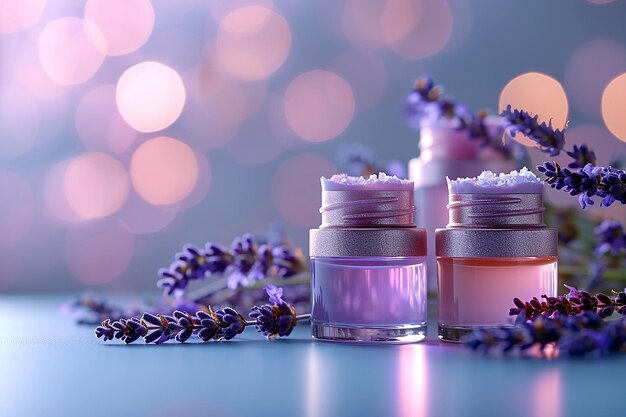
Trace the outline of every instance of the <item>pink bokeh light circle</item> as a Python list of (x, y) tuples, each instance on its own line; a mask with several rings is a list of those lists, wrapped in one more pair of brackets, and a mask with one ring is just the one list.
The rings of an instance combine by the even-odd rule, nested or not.
[(79, 217), (85, 219), (91, 219), (109, 216), (119, 210), (127, 200), (130, 186), (127, 172), (123, 164), (113, 157), (103, 153), (91, 152), (79, 156), (71, 161), (65, 170), (64, 183), (64, 191), (68, 204)]
[(115, 99), (115, 85), (101, 85), (87, 92), (81, 99), (76, 110), (75, 125), (78, 137), (85, 147), (91, 150), (102, 151), (118, 154), (125, 152), (133, 143), (138, 136), (137, 132), (126, 123), (117, 111)]
[(106, 54), (113, 56), (128, 54), (140, 48), (148, 39), (153, 29), (155, 17), (150, 0), (87, 0), (85, 7), (85, 17), (98, 25), (106, 41)]
[(160, 206), (153, 205), (147, 202), (133, 192), (124, 206), (114, 217), (131, 233), (141, 235), (155, 233), (164, 229), (175, 219), (180, 209), (178, 205)]
[(358, 110), (365, 110), (370, 108), (377, 104), (384, 95), (388, 82), (388, 72), (384, 62), (374, 54), (365, 52), (360, 50), (352, 50), (337, 55), (329, 65), (328, 69), (347, 80), (351, 87), (355, 96), (356, 106)]
[(126, 271), (132, 260), (135, 246), (132, 234), (116, 221), (111, 219), (81, 223), (71, 226), (67, 233), (65, 241), (65, 259), (70, 272), (79, 282), (88, 285), (98, 285), (110, 282), (118, 278)]
[(36, 42), (21, 42), (19, 48), (10, 51), (4, 50), (14, 57), (14, 64), (8, 69), (13, 71), (12, 77), (15, 81), (15, 85), (19, 86), (28, 92), (31, 96), (46, 100), (53, 99), (58, 99), (65, 95), (65, 88), (54, 82), (45, 72), (38, 54)]
[[(428, 1), (418, 2), (405, 0), (401, 2), (391, 1), (386, 4), (387, 15), (383, 11), (383, 21), (386, 27), (385, 38), (390, 48), (398, 55), (409, 60), (417, 60), (427, 58), (438, 53), (446, 46), (452, 35), (454, 22), (452, 12), (447, 0)], [(397, 25), (398, 21), (404, 25)], [(421, 7), (416, 5), (421, 2)], [(417, 17), (415, 21), (411, 19)]]
[(382, 22), (381, 18), (388, 1), (370, 0), (348, 0), (343, 3), (343, 7), (341, 11), (341, 27), (348, 40), (361, 47), (377, 49), (383, 47), (385, 43), (382, 33)]
[(273, 10), (273, 0), (230, 0), (226, 1), (208, 2), (210, 17), (217, 22), (221, 22), (227, 15), (236, 10), (248, 6), (258, 6)]
[(116, 102), (121, 115), (128, 124), (140, 132), (152, 132), (164, 129), (176, 121), (184, 108), (186, 96), (185, 87), (181, 78), (177, 72), (168, 66), (156, 62), (148, 61), (136, 65), (126, 70), (118, 80), (116, 91)]
[(565, 85), (573, 107), (585, 115), (599, 119), (601, 115), (601, 102), (603, 90), (610, 81), (626, 69), (626, 48), (620, 43), (607, 39), (595, 39), (581, 45), (573, 54), (567, 62), (564, 80)]
[(43, 211), (46, 216), (54, 220), (64, 223), (71, 223), (81, 221), (81, 219), (73, 210), (69, 204), (65, 195), (64, 184), (66, 172), (71, 160), (64, 160), (55, 164), (46, 172), (43, 183), (43, 198), (44, 202)]
[(16, 174), (9, 171), (0, 170), (0, 193), (3, 197), (0, 201), (0, 247), (13, 245), (19, 243), (24, 239), (31, 228), (33, 222), (35, 209), (32, 189), (29, 183), (24, 179)]
[(626, 73), (623, 73), (612, 80), (606, 87), (602, 96), (602, 116), (605, 124), (612, 134), (626, 143)]
[(180, 210), (182, 211), (190, 209), (201, 203), (206, 197), (210, 189), (213, 177), (213, 173), (208, 160), (203, 154), (196, 152), (195, 156), (198, 166), (198, 170), (197, 181), (191, 193), (180, 202)]
[(280, 95), (276, 94), (269, 97), (266, 104), (261, 112), (262, 118), (258, 123), (263, 123), (264, 127), (244, 125), (236, 137), (225, 146), (225, 150), (231, 154), (238, 162), (248, 165), (264, 164), (276, 158), (287, 150), (295, 148), (303, 148), (310, 145), (306, 142), (301, 140), (294, 135), (286, 120), (283, 108), (283, 101)]
[(40, 33), (38, 49), (40, 61), (45, 72), (53, 81), (60, 85), (73, 85), (82, 83), (90, 79), (101, 66), (105, 58), (106, 44), (105, 38), (97, 25), (90, 20), (73, 17), (67, 17), (54, 20), (47, 24)]
[(341, 134), (349, 125), (352, 120), (355, 110), (355, 98), (349, 83), (344, 79), (333, 72), (322, 70), (313, 70), (300, 75), (289, 84), (284, 95), (284, 109), (287, 121), (295, 133), (303, 139), (313, 142), (320, 142), (329, 140)]
[(272, 183), (272, 198), (277, 209), (283, 218), (289, 223), (296, 226), (309, 227), (319, 224), (321, 220), (319, 212), (321, 189), (320, 180), (321, 176), (329, 177), (336, 173), (336, 168), (334, 164), (326, 159), (312, 154), (304, 154), (289, 159), (281, 164), (274, 173)]
[(285, 61), (291, 47), (291, 34), (288, 23), (281, 15), (266, 7), (253, 5), (239, 8), (234, 10), (224, 17), (220, 22), (216, 39), (216, 50), (218, 59), (223, 69), (233, 76), (245, 80), (258, 80), (265, 79), (279, 69)]
[(159, 137), (149, 140), (140, 145), (135, 151), (132, 156), (130, 172), (133, 185), (135, 190), (143, 199), (152, 204), (159, 205), (166, 205), (178, 203), (191, 194), (198, 180), (199, 170), (198, 161), (194, 152), (188, 145), (178, 140), (167, 137)]
[(9, 159), (14, 158), (24, 153), (35, 143), (39, 131), (40, 121), (40, 114), (37, 100), (29, 95), (26, 91), (13, 85), (0, 85), (0, 124), (0, 159)]
[(15, 33), (29, 28), (41, 17), (46, 5), (46, 0), (0, 0), (0, 33)]

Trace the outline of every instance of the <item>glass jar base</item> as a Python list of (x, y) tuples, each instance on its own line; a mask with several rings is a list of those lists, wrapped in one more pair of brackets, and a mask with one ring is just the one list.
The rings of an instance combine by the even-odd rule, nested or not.
[(458, 343), (462, 343), (462, 338), (467, 335), (478, 329), (492, 329), (497, 328), (502, 326), (458, 326), (444, 325), (440, 323), (438, 326), (438, 338), (442, 341), (447, 342)]
[(418, 342), (424, 339), (426, 335), (426, 323), (412, 325), (376, 327), (356, 326), (339, 326), (326, 324), (312, 323), (312, 334), (313, 338), (324, 341), (362, 343), (413, 343)]

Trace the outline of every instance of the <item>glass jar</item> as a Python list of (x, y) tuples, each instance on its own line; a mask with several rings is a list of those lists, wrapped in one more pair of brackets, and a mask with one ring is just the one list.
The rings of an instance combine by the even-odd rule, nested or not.
[(412, 342), (424, 339), (426, 332), (426, 276), (425, 257), (355, 257), (339, 258), (322, 257), (311, 259), (312, 277), (312, 314), (313, 336), (317, 338), (337, 340), (390, 341)]

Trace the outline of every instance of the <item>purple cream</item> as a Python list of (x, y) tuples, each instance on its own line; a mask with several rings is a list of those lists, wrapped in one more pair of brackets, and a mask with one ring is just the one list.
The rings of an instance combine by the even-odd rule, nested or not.
[(328, 179), (322, 177), (322, 223), (319, 229), (312, 229), (310, 235), (313, 305), (312, 312), (313, 336), (318, 339), (337, 341), (376, 342), (415, 342), (424, 338), (426, 331), (426, 231), (414, 226), (413, 182), (381, 174), (367, 178), (336, 175)]

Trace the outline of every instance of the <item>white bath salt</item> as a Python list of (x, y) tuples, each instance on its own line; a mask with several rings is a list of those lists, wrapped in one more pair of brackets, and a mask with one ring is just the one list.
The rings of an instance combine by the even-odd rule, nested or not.
[(408, 180), (388, 175), (382, 171), (378, 175), (373, 174), (368, 177), (360, 176), (349, 176), (346, 174), (338, 174), (334, 175), (329, 179), (321, 177), (322, 191), (339, 191), (359, 189), (378, 190), (413, 190), (413, 182)]
[(482, 193), (491, 194), (510, 193), (533, 194), (539, 194), (543, 192), (543, 181), (525, 167), (518, 171), (514, 170), (509, 173), (504, 173), (496, 174), (491, 171), (483, 171), (479, 176), (472, 178), (460, 178), (453, 180), (447, 178), (449, 194), (463, 194)]

